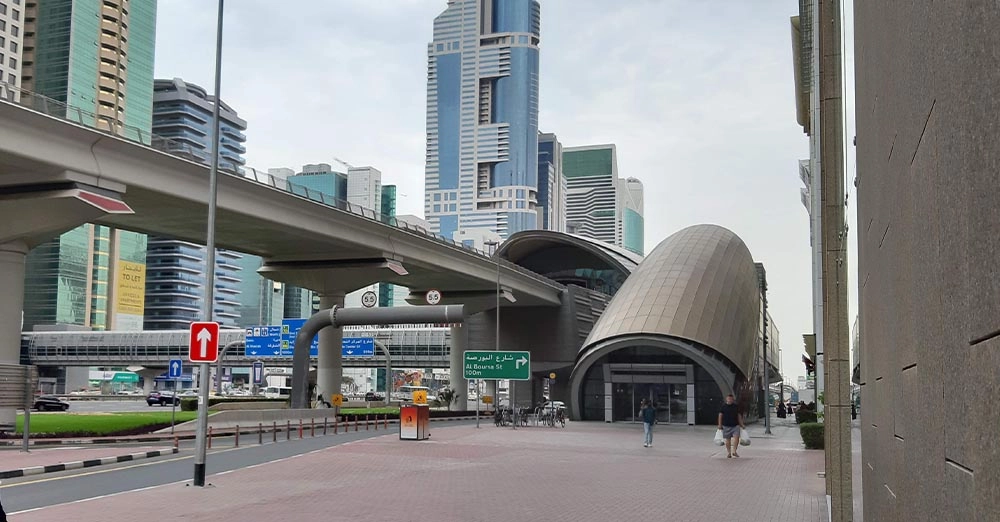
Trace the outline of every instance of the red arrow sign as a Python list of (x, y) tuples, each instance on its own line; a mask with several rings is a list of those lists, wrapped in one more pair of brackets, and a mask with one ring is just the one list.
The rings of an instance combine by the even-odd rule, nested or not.
[(190, 327), (189, 348), (189, 361), (194, 362), (202, 362), (210, 363), (218, 361), (218, 350), (219, 324), (215, 322), (193, 322)]

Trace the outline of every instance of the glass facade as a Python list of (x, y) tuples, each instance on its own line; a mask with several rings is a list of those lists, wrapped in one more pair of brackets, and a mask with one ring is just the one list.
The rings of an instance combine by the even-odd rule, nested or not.
[(283, 317), (285, 298), (285, 285), (264, 278), (255, 272), (262, 266), (262, 260), (259, 256), (243, 255), (237, 262), (242, 270), (242, 276), (240, 284), (240, 300), (238, 325), (243, 327), (261, 325), (279, 325)]
[(610, 146), (587, 150), (575, 150), (571, 149), (564, 151), (563, 162), (563, 173), (569, 179), (581, 177), (612, 177), (617, 170), (614, 149)]
[(428, 48), (427, 141), (425, 179), (425, 213), (433, 231), (452, 239), (456, 232), (476, 229), (493, 231), (504, 238), (518, 231), (538, 228), (538, 101), (540, 10), (538, 0), (454, 0), (434, 22), (434, 37)]
[(623, 247), (641, 255), (644, 251), (644, 219), (642, 215), (630, 208), (625, 208), (623, 219), (623, 238), (622, 245)]
[(295, 192), (295, 187), (303, 187), (313, 191), (317, 191), (341, 200), (347, 201), (347, 174), (336, 172), (324, 172), (322, 173), (303, 173), (294, 175), (287, 178), (293, 192)]

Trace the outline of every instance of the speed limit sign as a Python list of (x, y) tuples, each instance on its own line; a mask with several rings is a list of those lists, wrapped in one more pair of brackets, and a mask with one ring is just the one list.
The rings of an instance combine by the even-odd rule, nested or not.
[(378, 303), (378, 298), (377, 294), (373, 291), (366, 291), (362, 296), (361, 302), (364, 307), (369, 308), (376, 306)]
[(426, 302), (431, 305), (435, 305), (441, 302), (442, 296), (440, 291), (435, 289), (430, 289), (426, 294)]

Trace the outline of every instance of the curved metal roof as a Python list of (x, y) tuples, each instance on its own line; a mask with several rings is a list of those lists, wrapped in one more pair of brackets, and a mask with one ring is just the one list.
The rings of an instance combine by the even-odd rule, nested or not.
[(559, 246), (575, 247), (595, 256), (609, 265), (622, 271), (626, 276), (632, 273), (639, 265), (643, 261), (643, 257), (623, 248), (590, 238), (578, 235), (546, 230), (528, 230), (513, 234), (501, 245), (499, 253), (503, 258), (518, 264), (526, 258), (543, 250)]
[(657, 246), (625, 282), (594, 327), (581, 351), (584, 355), (591, 346), (613, 338), (631, 335), (661, 335), (695, 342), (712, 349), (725, 357), (746, 375), (750, 372), (760, 316), (760, 297), (755, 266), (750, 252), (741, 239), (728, 229), (714, 225), (694, 225), (673, 234)]

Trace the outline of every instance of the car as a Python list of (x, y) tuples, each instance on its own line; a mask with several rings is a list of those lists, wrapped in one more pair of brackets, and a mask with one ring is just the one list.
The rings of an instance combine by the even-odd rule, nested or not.
[(69, 403), (62, 400), (58, 397), (49, 395), (43, 395), (36, 398), (32, 407), (38, 411), (67, 411), (71, 407)]
[(180, 404), (180, 397), (175, 396), (173, 392), (164, 391), (164, 392), (153, 391), (147, 395), (146, 400), (148, 406), (160, 405), (160, 406)]
[(364, 394), (364, 400), (368, 402), (376, 402), (384, 400), (384, 396), (370, 391)]

